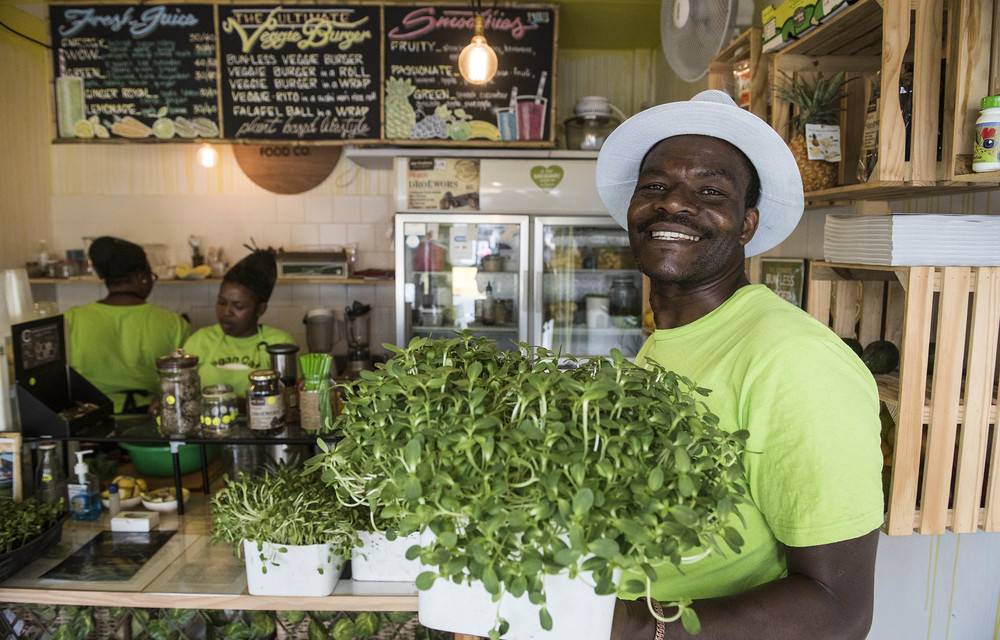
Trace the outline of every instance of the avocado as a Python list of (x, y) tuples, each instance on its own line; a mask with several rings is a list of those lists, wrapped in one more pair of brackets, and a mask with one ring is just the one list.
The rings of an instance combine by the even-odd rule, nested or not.
[(871, 343), (865, 348), (861, 355), (861, 359), (873, 374), (887, 374), (893, 372), (897, 367), (899, 363), (899, 352), (897, 347), (893, 343), (884, 340), (880, 340)]
[(845, 344), (851, 348), (860, 358), (863, 352), (863, 347), (861, 343), (857, 339), (853, 338), (842, 338)]

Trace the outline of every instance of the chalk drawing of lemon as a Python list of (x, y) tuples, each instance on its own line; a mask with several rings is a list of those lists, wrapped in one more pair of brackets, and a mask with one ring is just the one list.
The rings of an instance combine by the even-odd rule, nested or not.
[(167, 139), (172, 138), (175, 134), (175, 126), (173, 120), (165, 117), (160, 117), (152, 124), (152, 129), (155, 136), (160, 139)]
[(93, 138), (95, 133), (93, 124), (85, 119), (76, 121), (73, 128), (75, 136), (79, 138)]

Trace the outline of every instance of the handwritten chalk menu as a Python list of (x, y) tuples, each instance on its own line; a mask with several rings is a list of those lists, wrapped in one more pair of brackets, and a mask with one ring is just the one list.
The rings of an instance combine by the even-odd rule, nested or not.
[(50, 11), (58, 134), (60, 138), (115, 138), (142, 139), (215, 138), (219, 135), (214, 11), (212, 6), (191, 4), (150, 6), (109, 4), (94, 6), (50, 5)]
[(477, 141), (494, 142), (501, 146), (544, 146), (554, 141), (552, 98), (555, 49), (556, 11), (554, 7), (503, 7), (485, 12), (485, 37), (499, 58), (499, 68), (493, 80), (484, 86), (468, 85), (458, 72), (457, 57), (473, 36), (474, 16), (469, 6), (423, 6), (385, 5), (384, 9), (385, 139), (393, 141), (425, 140)]
[(381, 38), (380, 7), (360, 5), (342, 6), (303, 5), (283, 6), (250, 5), (244, 6), (220, 5), (218, 9), (224, 136), (231, 139), (339, 140), (378, 139), (380, 135)]

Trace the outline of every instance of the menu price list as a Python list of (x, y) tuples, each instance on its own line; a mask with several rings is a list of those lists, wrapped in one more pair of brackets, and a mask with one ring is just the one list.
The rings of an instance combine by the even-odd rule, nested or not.
[(192, 4), (147, 6), (114, 4), (94, 6), (50, 5), (58, 137), (84, 139), (120, 137), (131, 139), (215, 138), (219, 136), (216, 48), (213, 6)]
[(553, 141), (551, 99), (555, 49), (556, 10), (550, 6), (526, 6), (494, 8), (483, 12), (486, 38), (502, 62), (494, 78), (484, 86), (467, 84), (458, 71), (457, 58), (474, 33), (474, 12), (467, 6), (426, 5), (386, 5), (384, 9), (385, 45), (385, 138), (389, 140), (448, 140), (457, 142), (480, 141), (508, 144), (542, 145)]
[(219, 5), (219, 27), (224, 137), (229, 139), (298, 140), (359, 140), (380, 138), (381, 36), (381, 13), (378, 5), (324, 6)]

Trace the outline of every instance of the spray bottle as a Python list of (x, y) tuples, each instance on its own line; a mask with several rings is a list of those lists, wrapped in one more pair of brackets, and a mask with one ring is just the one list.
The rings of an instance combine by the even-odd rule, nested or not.
[(83, 455), (93, 453), (92, 449), (76, 452), (77, 462), (74, 467), (74, 482), (68, 484), (69, 511), (74, 520), (95, 520), (100, 517), (102, 509), (98, 479), (96, 475), (89, 472), (89, 467), (83, 459)]

